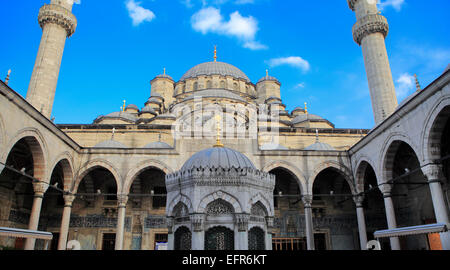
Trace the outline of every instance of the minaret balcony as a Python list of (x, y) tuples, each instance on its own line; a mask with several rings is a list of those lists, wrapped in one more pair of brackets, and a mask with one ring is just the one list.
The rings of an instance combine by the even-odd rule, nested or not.
[(382, 33), (386, 37), (389, 31), (389, 26), (387, 20), (384, 16), (377, 14), (368, 14), (357, 21), (353, 27), (352, 32), (353, 30), (353, 37), (355, 42), (359, 45), (361, 45), (362, 39), (367, 36), (374, 33)]
[(38, 18), (39, 23), (42, 29), (48, 23), (53, 23), (59, 25), (64, 28), (67, 32), (67, 37), (70, 37), (75, 31), (77, 25), (77, 21), (76, 17), (72, 13), (72, 12), (65, 8), (61, 6), (53, 4), (49, 4), (41, 7)]

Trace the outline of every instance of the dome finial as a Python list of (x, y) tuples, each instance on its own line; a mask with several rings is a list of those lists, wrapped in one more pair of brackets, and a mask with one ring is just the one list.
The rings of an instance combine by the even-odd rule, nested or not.
[(269, 77), (268, 69), (266, 69), (266, 77)]
[(123, 100), (123, 104), (122, 111), (125, 112), (126, 104), (126, 100)]
[(220, 115), (216, 115), (215, 118), (217, 125), (216, 124), (217, 129), (216, 144), (215, 143), (214, 147), (223, 147), (225, 146), (221, 143), (220, 138), (220, 133), (221, 129), (220, 125), (221, 119)]
[(217, 45), (215, 45), (214, 48), (214, 62), (216, 62), (217, 58)]
[(164, 66), (163, 71), (163, 75), (166, 75), (166, 68)]
[(308, 114), (307, 105), (306, 101), (304, 104), (305, 106), (305, 113)]

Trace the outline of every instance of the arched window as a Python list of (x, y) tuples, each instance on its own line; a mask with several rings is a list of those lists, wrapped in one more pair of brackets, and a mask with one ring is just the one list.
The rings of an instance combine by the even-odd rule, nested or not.
[(193, 90), (195, 90), (193, 91), (198, 90), (198, 84), (196, 81), (193, 85)]
[(206, 231), (205, 236), (205, 250), (234, 250), (234, 232), (231, 230), (225, 227), (221, 226), (217, 226), (210, 229)]
[(224, 88), (226, 88), (226, 84), (225, 81), (221, 80), (223, 81), (220, 81), (220, 88), (226, 89)]
[(209, 89), (212, 88), (212, 83), (209, 79), (206, 84), (207, 84), (207, 88)]
[(249, 230), (248, 235), (248, 249), (251, 250), (265, 250), (265, 236), (264, 232), (261, 228), (257, 227), (253, 227), (253, 228)]
[(187, 227), (181, 226), (183, 227), (178, 228), (175, 233), (174, 245), (174, 249), (177, 250), (191, 250), (192, 236), (190, 231)]
[(233, 84), (233, 89), (236, 91), (240, 90), (239, 89), (238, 84), (236, 83)]

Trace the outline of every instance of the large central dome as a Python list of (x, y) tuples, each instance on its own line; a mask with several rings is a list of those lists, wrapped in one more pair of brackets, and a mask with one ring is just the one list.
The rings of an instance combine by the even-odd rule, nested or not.
[(249, 78), (244, 74), (241, 70), (234, 66), (223, 62), (207, 62), (195, 66), (189, 70), (184, 74), (180, 80), (183, 81), (189, 78), (194, 78), (200, 76), (218, 75), (227, 76), (231, 76), (237, 79), (242, 79), (246, 81), (246, 82), (250, 82)]

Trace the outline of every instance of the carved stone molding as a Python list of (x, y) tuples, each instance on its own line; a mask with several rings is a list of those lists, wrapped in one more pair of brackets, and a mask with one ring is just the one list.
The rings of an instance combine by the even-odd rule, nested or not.
[(41, 7), (38, 17), (38, 21), (42, 29), (48, 23), (53, 23), (58, 25), (64, 28), (67, 33), (67, 37), (70, 37), (75, 31), (77, 25), (77, 21), (74, 15), (70, 11), (65, 8), (58, 5), (51, 4), (45, 5)]
[(268, 217), (265, 217), (268, 230), (269, 231), (274, 228), (274, 217), (270, 216), (266, 216)]
[(243, 214), (243, 213), (241, 214), (236, 214), (235, 217), (235, 222), (238, 228), (238, 231), (243, 232), (248, 230), (248, 222), (250, 218), (251, 217), (247, 214)]
[(191, 214), (190, 217), (191, 222), (193, 229), (194, 232), (198, 232), (203, 231), (203, 227), (205, 215), (203, 214), (197, 213), (195, 214)]
[(174, 219), (173, 217), (168, 217), (167, 216), (166, 221), (168, 232), (170, 234), (172, 234), (173, 233)]
[(355, 42), (360, 46), (363, 38), (371, 34), (376, 33), (381, 33), (385, 38), (388, 34), (389, 30), (389, 26), (387, 20), (384, 16), (377, 14), (368, 14), (357, 21), (353, 27), (353, 37)]

